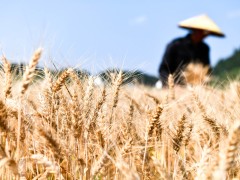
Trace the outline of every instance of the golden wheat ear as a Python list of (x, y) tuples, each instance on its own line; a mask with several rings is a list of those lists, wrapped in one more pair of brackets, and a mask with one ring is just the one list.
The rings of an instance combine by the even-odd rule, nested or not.
[(203, 64), (197, 63), (190, 63), (185, 69), (182, 74), (185, 78), (185, 80), (187, 84), (196, 85), (200, 85), (208, 83), (210, 80), (209, 72), (210, 68), (209, 66), (204, 66)]
[(74, 70), (70, 69), (72, 68), (68, 69), (64, 71), (53, 85), (52, 88), (53, 93), (57, 93), (61, 88), (64, 84), (66, 80), (70, 73), (71, 72)]
[(7, 60), (5, 56), (3, 56), (2, 59), (4, 72), (5, 74), (4, 89), (4, 96), (6, 98), (4, 99), (9, 98), (12, 96), (11, 87), (12, 89), (12, 82), (11, 69), (11, 65), (9, 61)]
[(186, 116), (183, 114), (181, 118), (178, 122), (177, 128), (177, 132), (173, 138), (173, 148), (176, 152), (177, 154), (180, 149), (183, 142), (184, 137), (184, 133), (186, 120)]
[(162, 130), (161, 123), (160, 124), (160, 119), (159, 119), (162, 113), (163, 108), (162, 107), (162, 106), (158, 104), (159, 105), (157, 105), (155, 110), (151, 116), (151, 118), (149, 122), (148, 131), (148, 135), (150, 138), (153, 134), (155, 128), (156, 130), (156, 132), (159, 137), (159, 140), (161, 135)]
[(22, 98), (27, 89), (31, 81), (34, 74), (35, 69), (38, 63), (42, 53), (42, 48), (40, 48), (36, 50), (33, 55), (28, 66), (27, 65), (26, 70), (23, 76), (22, 84), (21, 88), (21, 92), (20, 94)]
[(234, 161), (237, 156), (237, 150), (240, 144), (240, 125), (238, 125), (233, 131), (229, 138), (229, 141), (227, 151), (225, 155), (226, 155), (226, 158), (225, 169), (227, 173), (235, 164), (234, 163)]
[(169, 92), (169, 99), (174, 100), (175, 98), (174, 82), (174, 78), (172, 74), (170, 74), (168, 78), (168, 82)]
[(238, 167), (236, 158), (238, 157), (238, 150), (240, 143), (240, 124), (238, 123), (232, 130), (232, 131), (228, 138), (228, 143), (225, 150), (224, 154), (221, 154), (221, 158), (218, 163), (219, 166), (212, 174), (215, 180), (216, 179), (227, 179), (227, 177), (232, 176), (234, 176), (231, 174), (231, 170), (234, 170), (234, 168), (239, 169)]

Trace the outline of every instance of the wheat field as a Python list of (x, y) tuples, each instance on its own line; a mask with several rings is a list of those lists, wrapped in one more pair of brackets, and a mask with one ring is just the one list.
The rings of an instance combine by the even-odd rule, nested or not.
[(36, 66), (41, 56), (42, 50), (38, 49), (34, 53), (21, 79), (15, 80), (13, 75), (10, 71), (10, 62), (4, 57), (2, 58), (0, 104), (0, 179), (7, 179), (128, 179), (234, 179), (240, 179), (240, 158), (239, 154), (240, 128), (240, 83), (234, 82), (224, 89), (216, 88), (206, 85), (198, 85), (182, 87), (175, 86), (170, 75), (169, 80), (169, 87), (161, 90), (139, 84), (135, 85), (123, 84), (124, 77), (121, 71), (111, 75), (111, 83), (101, 86), (95, 86), (93, 76), (80, 80), (74, 70), (70, 68), (63, 72), (58, 76), (53, 76), (46, 67), (44, 71), (44, 77), (38, 81), (33, 81)]

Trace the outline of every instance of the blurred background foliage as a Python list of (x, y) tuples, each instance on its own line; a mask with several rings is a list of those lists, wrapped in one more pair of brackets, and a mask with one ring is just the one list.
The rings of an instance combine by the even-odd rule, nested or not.
[(215, 81), (219, 81), (225, 84), (226, 83), (233, 80), (239, 80), (240, 74), (240, 48), (236, 49), (235, 49), (232, 55), (224, 59), (219, 60), (217, 64), (214, 66), (213, 71), (213, 76), (215, 77)]

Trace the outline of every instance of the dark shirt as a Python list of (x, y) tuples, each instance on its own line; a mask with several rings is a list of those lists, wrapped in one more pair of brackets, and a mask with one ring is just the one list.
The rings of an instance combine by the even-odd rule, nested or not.
[(167, 84), (167, 81), (169, 74), (173, 74), (175, 78), (175, 83), (177, 83), (182, 84), (183, 80), (181, 76), (181, 72), (183, 71), (187, 64), (192, 63), (190, 62), (197, 63), (203, 63), (201, 64), (210, 66), (209, 52), (209, 48), (207, 44), (203, 42), (197, 43), (194, 44), (191, 39), (191, 35), (189, 33), (187, 36), (182, 38), (178, 38), (169, 43), (164, 54), (161, 65), (160, 64), (159, 70), (160, 78), (164, 86)]

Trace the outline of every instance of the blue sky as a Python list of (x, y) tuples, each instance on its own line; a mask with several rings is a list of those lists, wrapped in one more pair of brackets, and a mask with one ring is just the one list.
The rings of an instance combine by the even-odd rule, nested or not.
[(187, 35), (187, 31), (177, 27), (178, 22), (187, 18), (197, 15), (205, 13), (216, 22), (221, 29), (226, 34), (226, 38), (209, 37), (205, 40), (211, 48), (211, 64), (215, 65), (219, 59), (229, 57), (236, 48), (240, 48), (240, 0), (234, 0), (229, 1), (223, 0), (177, 0), (167, 1), (153, 0), (149, 1), (145, 0), (123, 0), (119, 1), (101, 0), (82, 0), (70, 1), (50, 0), (32, 1), (28, 0), (18, 1), (1, 1), (0, 30), (0, 46), (1, 50), (11, 62), (28, 62), (32, 53), (37, 47), (42, 46), (44, 50), (44, 54), (39, 65), (51, 67), (52, 61), (59, 67), (77, 67), (88, 70), (94, 74), (108, 68), (114, 67), (121, 68), (125, 70), (140, 70), (146, 73), (158, 76), (158, 67), (167, 44), (174, 38)]

